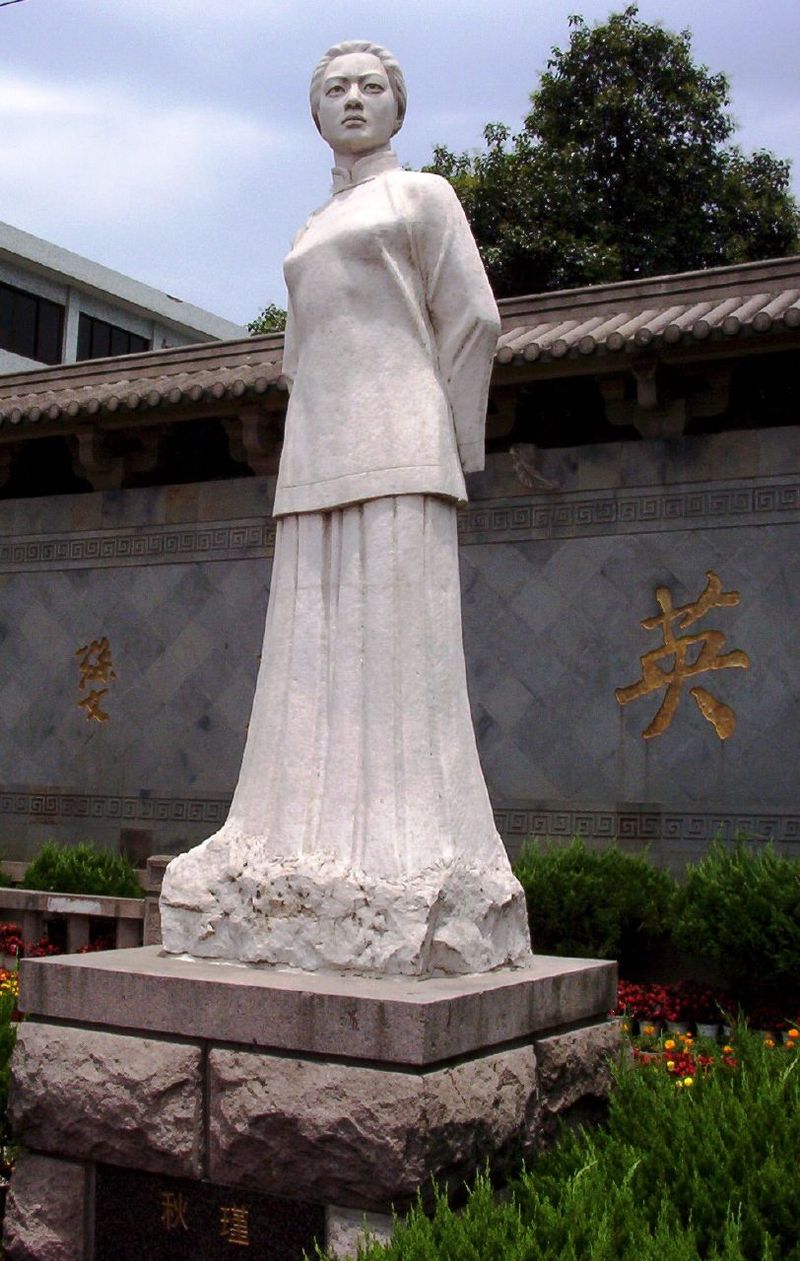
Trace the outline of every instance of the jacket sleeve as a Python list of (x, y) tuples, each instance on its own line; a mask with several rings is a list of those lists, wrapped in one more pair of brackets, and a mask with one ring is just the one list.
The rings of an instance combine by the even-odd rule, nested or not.
[(435, 341), (441, 378), (450, 404), (459, 454), (464, 472), (480, 471), (484, 466), (486, 410), (490, 378), (500, 326), (498, 310), (476, 245), (464, 212), (452, 187), (442, 177), (427, 175), (417, 209), (421, 219), (419, 241), (419, 264), (423, 273), (427, 306)]

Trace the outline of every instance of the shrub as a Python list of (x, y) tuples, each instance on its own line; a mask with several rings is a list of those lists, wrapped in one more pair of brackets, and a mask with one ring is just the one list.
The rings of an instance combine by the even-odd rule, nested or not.
[(119, 897), (144, 897), (144, 892), (134, 869), (127, 859), (90, 843), (83, 843), (72, 846), (46, 842), (37, 857), (27, 868), (24, 881), (26, 887), (51, 892), (103, 895)]
[(665, 1261), (800, 1261), (800, 1203), (796, 1194), (796, 1139), (800, 1118), (800, 1051), (766, 1046), (742, 1029), (736, 1032), (736, 1057), (680, 1084), (662, 1063), (618, 1065), (607, 1124), (600, 1129), (564, 1135), (554, 1151), (511, 1184), (507, 1198), (497, 1201), (487, 1178), (479, 1178), (462, 1213), (452, 1213), (441, 1196), (430, 1218), (418, 1206), (398, 1228), (390, 1245), (361, 1245), (359, 1261), (525, 1261)]
[(675, 941), (685, 949), (712, 962), (739, 1001), (749, 1006), (756, 1000), (791, 1000), (798, 995), (798, 960), (800, 956), (800, 861), (779, 857), (769, 845), (753, 854), (739, 841), (731, 848), (718, 841), (698, 864), (688, 868), (685, 885), (676, 899)]
[(621, 972), (626, 975), (640, 962), (641, 952), (668, 934), (675, 885), (670, 877), (650, 864), (645, 858), (625, 855), (614, 844), (601, 850), (589, 850), (581, 838), (576, 838), (566, 848), (528, 843), (513, 866), (525, 892), (534, 951), (540, 954), (619, 959)]

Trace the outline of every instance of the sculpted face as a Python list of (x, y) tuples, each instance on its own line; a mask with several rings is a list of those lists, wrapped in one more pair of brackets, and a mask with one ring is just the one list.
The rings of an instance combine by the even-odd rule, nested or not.
[(329, 63), (322, 83), (318, 112), (320, 133), (336, 154), (363, 156), (385, 146), (394, 134), (397, 124), (397, 103), (388, 77), (379, 58), (370, 53), (350, 53), (335, 58)]

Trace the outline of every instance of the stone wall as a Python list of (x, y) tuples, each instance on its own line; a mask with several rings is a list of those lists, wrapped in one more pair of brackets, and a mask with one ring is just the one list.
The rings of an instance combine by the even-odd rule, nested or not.
[[(528, 834), (569, 838), (577, 831), (600, 841), (618, 836), (676, 866), (701, 852), (718, 830), (773, 838), (790, 853), (800, 846), (800, 802), (792, 781), (800, 732), (800, 667), (793, 640), (800, 610), (800, 428), (775, 428), (657, 442), (628, 442), (537, 452), (537, 470), (555, 490), (522, 485), (510, 455), (490, 456), (486, 473), (471, 478), (471, 502), (461, 515), (464, 626), (471, 694), (481, 753), (500, 828), (512, 849)], [(122, 844), (136, 857), (187, 847), (222, 823), (239, 764), (261, 644), (272, 551), (271, 478), (0, 502), (0, 702), (4, 719), (0, 740), (0, 851), (5, 858), (27, 857), (48, 837)], [(614, 691), (641, 678), (640, 656), (664, 643), (659, 629), (643, 630), (641, 621), (657, 614), (656, 588), (668, 588), (676, 606), (698, 601), (711, 570), (740, 601), (715, 606), (681, 635), (715, 631), (725, 636), (716, 653), (745, 652), (750, 668), (717, 668), (684, 681), (673, 718), (661, 735), (643, 738), (665, 690), (619, 705)], [(722, 741), (689, 693), (699, 685), (736, 715), (735, 732)]]
[[(269, 580), (272, 533), (267, 513), (272, 491), (263, 479), (0, 503), (0, 644), (2, 648), (0, 703), (5, 719), (0, 736), (0, 835), (4, 857), (29, 855), (49, 836), (126, 844), (136, 855), (182, 847), (211, 833), (223, 820), (241, 756), (260, 649)], [(107, 640), (110, 663), (108, 678), (82, 681), (79, 649)], [(86, 701), (105, 687), (98, 704), (107, 721), (91, 717)], [(95, 649), (88, 663), (94, 669), (103, 650)]]
[[(506, 457), (498, 457), (474, 491), (482, 497), (463, 514), (462, 545), (466, 648), (481, 755), (504, 835), (512, 847), (529, 834), (569, 838), (578, 831), (601, 841), (615, 836), (650, 845), (654, 853), (676, 868), (700, 854), (717, 832), (773, 838), (788, 853), (800, 849), (800, 809), (794, 767), (800, 736), (800, 662), (794, 645), (800, 610), (800, 430), (792, 428), (721, 434), (673, 442), (624, 443), (540, 453), (541, 472), (561, 490), (532, 496), (515, 489)], [(659, 613), (655, 589), (667, 587), (676, 606), (694, 603), (705, 589), (709, 570), (720, 577), (723, 593), (738, 592), (740, 602), (712, 608), (690, 628), (672, 627), (679, 637), (712, 630), (725, 635), (718, 653), (745, 652), (750, 668), (719, 668), (685, 680), (673, 718), (663, 733), (646, 740), (642, 736), (663, 701), (665, 689), (620, 706), (614, 692), (641, 679), (641, 656), (665, 643), (661, 631), (640, 624)], [(700, 685), (735, 713), (735, 731), (721, 740), (689, 692)], [(672, 671), (674, 656), (660, 664)]]

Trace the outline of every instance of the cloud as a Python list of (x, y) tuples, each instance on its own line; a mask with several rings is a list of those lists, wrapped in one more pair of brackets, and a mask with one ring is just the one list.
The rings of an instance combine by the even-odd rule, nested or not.
[[(268, 25), (280, 14), (293, 12), (292, 0), (227, 0), (216, 12), (207, 0), (166, 0), (136, 0), (135, 5), (130, 5), (126, 13), (120, 15), (127, 21), (139, 24), (156, 20), (160, 24), (167, 22), (183, 23), (188, 18), (196, 19), (210, 16), (216, 21), (222, 20), (235, 26), (244, 20), (258, 19), (260, 25)], [(95, 7), (101, 10), (107, 8), (107, 0), (95, 0)]]
[[(84, 223), (106, 224), (111, 220), (157, 221), (168, 205), (173, 212), (200, 200), (225, 199), (244, 172), (282, 146), (281, 132), (271, 130), (246, 112), (202, 103), (180, 103), (144, 97), (112, 83), (84, 83), (79, 86), (17, 75), (0, 77), (0, 163), (8, 207), (30, 207), (55, 199), (66, 218), (77, 212)], [(19, 221), (21, 217), (8, 211), (5, 216)]]

